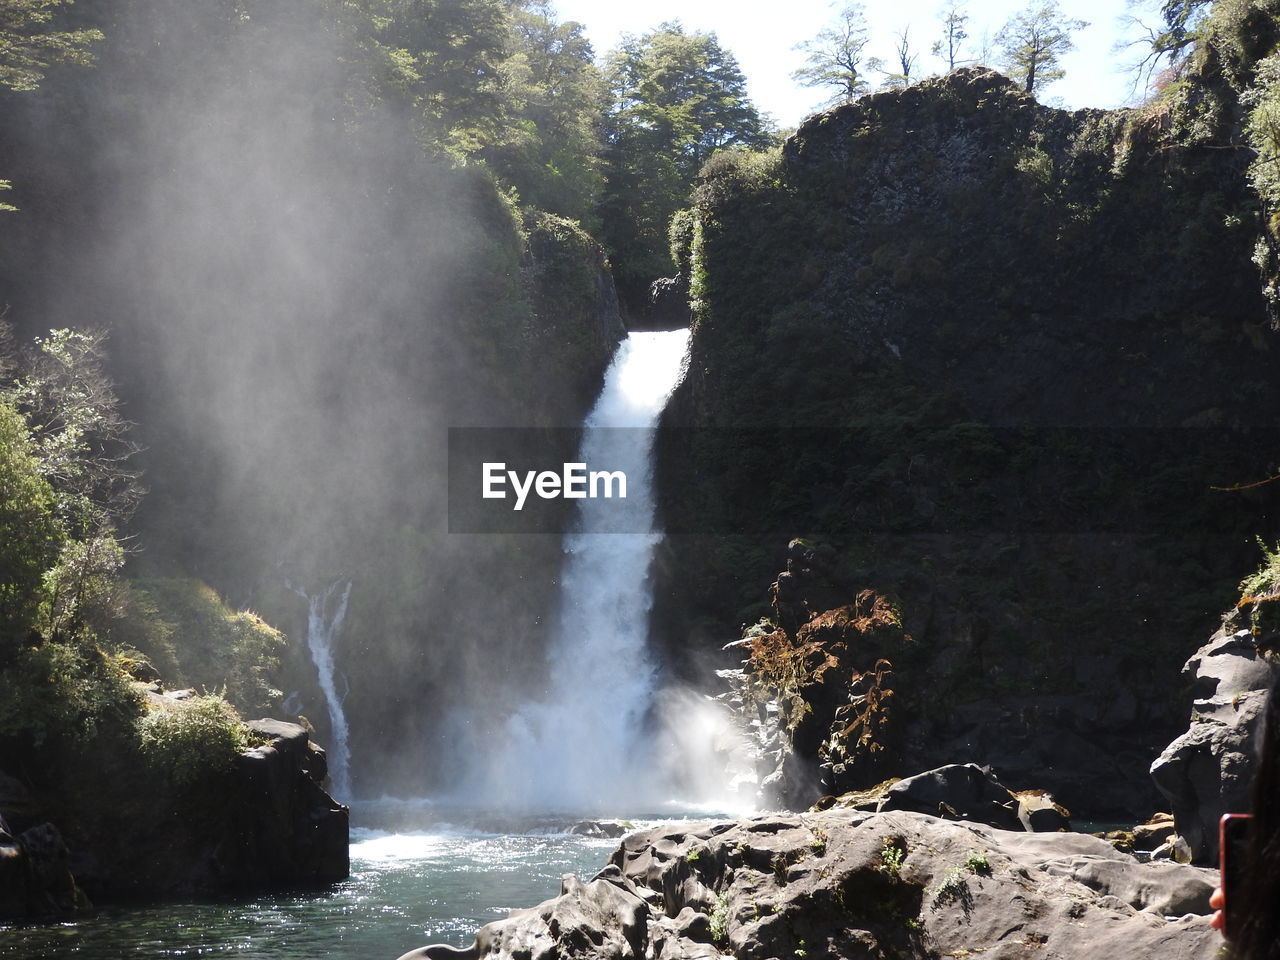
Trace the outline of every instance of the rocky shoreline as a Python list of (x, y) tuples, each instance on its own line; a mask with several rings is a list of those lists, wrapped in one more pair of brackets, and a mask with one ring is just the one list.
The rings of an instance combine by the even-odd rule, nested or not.
[(404, 954), (401, 960), (553, 957), (622, 960), (676, 960), (886, 957), (1015, 957), (1092, 958), (1114, 954), (1134, 960), (1190, 960), (1217, 956), (1223, 941), (1209, 925), (1208, 899), (1216, 877), (1213, 870), (1171, 862), (1142, 863), (1105, 840), (1085, 834), (1016, 832), (905, 811), (877, 813), (833, 809), (794, 815), (666, 824), (627, 835), (600, 874), (585, 882), (566, 874), (560, 896), (479, 929), (472, 947), (427, 946)]

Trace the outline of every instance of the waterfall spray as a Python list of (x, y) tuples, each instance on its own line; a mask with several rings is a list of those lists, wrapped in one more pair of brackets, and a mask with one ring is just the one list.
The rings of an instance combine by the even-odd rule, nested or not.
[[(336, 683), (337, 674), (334, 659), (334, 643), (343, 625), (352, 583), (337, 581), (313, 596), (289, 583), (290, 588), (308, 601), (307, 645), (318, 675), (318, 682), (324, 698), (329, 718), (332, 738), (327, 753), (328, 766), (333, 793), (338, 800), (345, 801), (351, 800), (349, 730), (343, 707), (344, 696), (339, 694)], [(337, 594), (336, 603), (331, 603)]]

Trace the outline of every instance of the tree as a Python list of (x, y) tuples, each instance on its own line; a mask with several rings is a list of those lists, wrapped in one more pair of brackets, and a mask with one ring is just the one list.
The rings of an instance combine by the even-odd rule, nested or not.
[[(35, 91), (50, 65), (57, 63), (91, 64), (94, 60), (88, 45), (102, 39), (102, 33), (95, 29), (73, 30), (49, 30), (59, 7), (69, 4), (72, 0), (0, 0), (0, 85), (16, 91)], [(0, 211), (12, 212), (18, 209), (10, 204), (0, 203)], [(0, 191), (12, 189), (10, 180), (0, 180)]]
[(596, 211), (603, 181), (600, 156), (602, 149), (601, 130), (606, 93), (603, 77), (581, 23), (558, 23), (549, 0), (513, 0), (511, 56), (504, 62), (510, 117), (507, 137), (481, 153), (503, 180), (515, 186), (522, 201), (554, 214), (575, 219), (592, 231), (598, 227)]
[(850, 103), (866, 90), (867, 84), (862, 75), (863, 53), (868, 41), (864, 10), (861, 3), (847, 3), (841, 9), (834, 24), (821, 30), (814, 39), (801, 44), (798, 48), (806, 53), (806, 65), (793, 73), (793, 79), (805, 86), (832, 87), (837, 91), (830, 97), (829, 103)]
[(126, 464), (139, 448), (127, 436), (131, 425), (121, 414), (111, 381), (104, 372), (106, 332), (59, 329), (37, 340), (23, 361), (21, 374), (9, 395), (30, 425), (31, 443), (43, 476), (51, 483), (57, 495), (58, 514), (72, 536), (83, 537), (127, 520), (133, 513), (141, 496), (137, 473)]
[(88, 46), (104, 37), (99, 30), (54, 30), (50, 28), (59, 8), (69, 5), (72, 0), (0, 0), (0, 84), (16, 91), (28, 91), (36, 89), (50, 65), (57, 63), (92, 64), (93, 58)]
[(1060, 65), (1060, 58), (1074, 47), (1072, 35), (1088, 26), (1088, 22), (1064, 16), (1054, 0), (1042, 3), (1035, 3), (1009, 19), (997, 34), (996, 41), (1002, 52), (1004, 66), (1008, 73), (1021, 84), (1028, 94), (1034, 94), (1040, 87), (1064, 76), (1065, 72)]
[(0, 395), (0, 667), (8, 662), (15, 646), (33, 628), (43, 591), (43, 576), (56, 560), (64, 538), (63, 531), (54, 514), (54, 493), (48, 482), (41, 474), (24, 418), (9, 402)]
[(1149, 87), (1164, 63), (1175, 72), (1184, 64), (1196, 35), (1196, 30), (1208, 6), (1208, 0), (1165, 0), (1161, 7), (1162, 26), (1152, 26), (1133, 16), (1127, 18), (1130, 25), (1141, 30), (1145, 34), (1129, 45), (1146, 47), (1147, 53), (1134, 65), (1135, 85)]
[(44, 601), (37, 624), (46, 639), (88, 638), (114, 617), (118, 574), (125, 556), (117, 535), (117, 525), (130, 518), (142, 494), (137, 475), (126, 463), (139, 448), (126, 436), (130, 425), (120, 414), (112, 386), (103, 369), (105, 333), (61, 329), (39, 339), (23, 359), (21, 374), (4, 397), (23, 414), (28, 428), (27, 445), (39, 472), (53, 492), (52, 511), (65, 538), (55, 560), (43, 574)]
[(946, 61), (948, 71), (953, 71), (960, 65), (969, 61), (960, 59), (963, 42), (969, 37), (966, 28), (969, 17), (958, 0), (951, 0), (938, 14), (943, 27), (942, 39), (934, 42), (932, 49), (934, 55)]
[(380, 15), (373, 19), (379, 28), (376, 41), (394, 78), (393, 85), (399, 86), (418, 110), (425, 145), (463, 159), (503, 139), (508, 128), (507, 77), (501, 66), (511, 53), (512, 36), (509, 10), (498, 0), (383, 0)]
[(895, 46), (896, 62), (894, 70), (883, 71), (886, 75), (886, 86), (893, 88), (904, 88), (910, 85), (915, 64), (919, 56), (911, 51), (909, 36), (909, 25), (896, 34), (897, 42)]
[(679, 23), (665, 23), (640, 37), (630, 36), (606, 60), (606, 74), (612, 96), (605, 123), (606, 161), (606, 188), (602, 206), (603, 234), (623, 296), (634, 301), (652, 281), (672, 271), (667, 239), (670, 219), (684, 204), (702, 166), (716, 150), (731, 146), (765, 147), (774, 141), (769, 127), (746, 95), (745, 79), (734, 57), (720, 46), (715, 34), (686, 33)]

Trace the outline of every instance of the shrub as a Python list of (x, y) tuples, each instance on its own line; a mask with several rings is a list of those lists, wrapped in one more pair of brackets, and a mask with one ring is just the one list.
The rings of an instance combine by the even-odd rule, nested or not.
[(52, 740), (84, 744), (93, 739), (104, 726), (127, 727), (140, 709), (140, 699), (119, 663), (92, 647), (77, 643), (46, 642), (21, 650), (8, 667), (0, 672), (0, 737), (12, 738), (38, 748)]
[(1264, 558), (1259, 570), (1242, 580), (1239, 586), (1242, 596), (1246, 598), (1265, 598), (1280, 594), (1280, 543), (1273, 551), (1265, 543), (1259, 540), (1259, 546), (1263, 552)]
[(992, 869), (988, 856), (985, 851), (979, 851), (975, 850), (969, 852), (964, 862), (964, 867), (972, 873), (982, 875), (991, 875)]
[(900, 841), (890, 838), (885, 838), (881, 852), (881, 866), (884, 871), (895, 877), (899, 876), (906, 852), (905, 848), (899, 845)]
[(111, 633), (114, 649), (135, 648), (150, 657), (169, 683), (189, 684), (210, 690), (222, 688), (227, 700), (246, 715), (263, 715), (273, 712), (281, 693), (271, 683), (286, 641), (283, 635), (253, 613), (232, 610), (211, 587), (196, 579), (143, 580), (130, 585), (126, 619)]
[(727, 891), (717, 895), (710, 917), (710, 932), (713, 942), (718, 944), (723, 943), (727, 940), (728, 926), (731, 910), (731, 899)]
[(186, 787), (228, 770), (236, 757), (249, 746), (247, 730), (232, 707), (220, 695), (206, 695), (187, 702), (174, 709), (154, 709), (141, 719), (138, 726), (139, 741), (144, 757), (156, 773), (178, 787)]

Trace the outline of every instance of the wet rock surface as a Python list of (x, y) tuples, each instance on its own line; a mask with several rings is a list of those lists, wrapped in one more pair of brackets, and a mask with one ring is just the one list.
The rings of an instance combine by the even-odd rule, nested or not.
[(561, 896), (481, 928), (471, 948), (427, 947), (405, 954), (402, 960), (425, 960), (534, 957), (676, 960), (877, 957), (996, 957), (1091, 958), (1108, 955), (1166, 960), (1215, 957), (1223, 944), (1207, 917), (1214, 872), (1181, 864), (1145, 864), (1086, 834), (1012, 832), (907, 812), (873, 814), (834, 809), (798, 815), (773, 815), (742, 820), (669, 823), (628, 835), (603, 871), (587, 883), (566, 876)]

